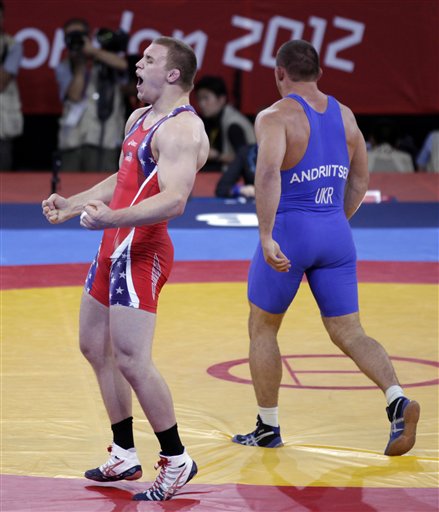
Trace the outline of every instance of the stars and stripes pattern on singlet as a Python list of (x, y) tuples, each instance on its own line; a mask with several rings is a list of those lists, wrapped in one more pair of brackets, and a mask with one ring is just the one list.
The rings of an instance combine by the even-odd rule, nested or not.
[[(195, 109), (190, 105), (183, 105), (178, 107), (161, 119), (150, 128), (148, 130), (147, 134), (139, 147), (137, 155), (145, 176), (148, 177), (155, 170), (156, 162), (152, 154), (151, 145), (152, 138), (157, 129), (168, 119), (176, 116), (182, 112), (189, 111), (197, 115)], [(128, 133), (125, 140), (129, 138), (132, 134), (144, 121), (146, 116), (149, 114), (150, 110), (147, 110), (134, 124)]]
[[(156, 301), (163, 280), (162, 273), (168, 274), (172, 265), (172, 254), (170, 262), (161, 251), (173, 251), (167, 230), (167, 222), (163, 221), (157, 224), (118, 228), (105, 230), (98, 254), (90, 268), (85, 285), (86, 291), (92, 293), (98, 266), (103, 261), (111, 260), (108, 289), (110, 304), (116, 305), (120, 303), (132, 307), (139, 307), (138, 277), (132, 270), (132, 259), (145, 259), (150, 267), (150, 296)], [(143, 129), (143, 124), (151, 109), (146, 110), (133, 125), (125, 137), (123, 144), (123, 159), (118, 174), (117, 184), (109, 206), (113, 209), (130, 207), (160, 192), (157, 163), (153, 156), (151, 147), (152, 139), (158, 128), (167, 120), (183, 112), (188, 111), (197, 114), (191, 105), (181, 105), (147, 129)], [(151, 247), (159, 247), (156, 253), (151, 254)]]

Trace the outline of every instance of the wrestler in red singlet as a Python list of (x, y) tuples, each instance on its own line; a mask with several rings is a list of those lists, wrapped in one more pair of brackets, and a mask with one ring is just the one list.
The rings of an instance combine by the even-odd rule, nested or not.
[[(145, 310), (156, 313), (158, 296), (162, 287), (168, 278), (172, 267), (174, 252), (166, 221), (151, 225), (109, 229), (105, 230), (98, 253), (91, 266), (85, 284), (86, 291), (105, 306), (114, 305), (122, 305)], [(119, 209), (131, 206), (160, 192), (157, 173), (158, 167), (151, 150), (151, 140), (158, 127), (169, 118), (185, 111), (196, 112), (189, 104), (177, 108), (145, 131), (142, 125), (150, 110), (146, 111), (137, 121), (126, 136), (122, 146), (123, 154), (123, 161), (118, 174), (116, 188), (109, 207), (113, 209)]]

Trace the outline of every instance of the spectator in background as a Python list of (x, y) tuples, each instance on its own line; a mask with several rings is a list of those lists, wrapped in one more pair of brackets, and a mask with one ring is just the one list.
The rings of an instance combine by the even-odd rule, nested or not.
[(60, 98), (63, 103), (63, 111), (61, 116), (58, 143), (61, 159), (61, 170), (70, 171), (116, 171), (118, 167), (118, 160), (125, 122), (125, 109), (121, 88), (128, 66), (127, 59), (120, 54), (126, 49), (127, 37), (123, 33), (102, 29), (97, 34), (99, 48), (92, 45), (88, 22), (82, 19), (74, 18), (67, 21), (64, 26), (65, 42), (68, 54), (66, 59), (60, 62), (56, 70), (56, 76), (59, 87)]
[(22, 56), (22, 46), (4, 31), (4, 4), (0, 0), (0, 112), (1, 116), (0, 129), (0, 170), (11, 170), (13, 167), (13, 139), (22, 134), (23, 128), (23, 118), (19, 92), (16, 80)]
[(417, 168), (420, 171), (439, 172), (439, 130), (436, 130), (429, 133), (425, 140), (416, 160)]
[(227, 102), (227, 89), (224, 80), (218, 76), (211, 76), (205, 75), (195, 85), (196, 98), (210, 142), (209, 158), (205, 169), (216, 170), (225, 170), (228, 164), (232, 162), (241, 147), (256, 142), (253, 125), (248, 118)]
[(257, 144), (250, 144), (240, 148), (234, 160), (227, 167), (217, 184), (215, 193), (217, 197), (224, 198), (242, 197), (247, 198), (255, 198), (255, 192), (254, 184), (257, 153)]
[(398, 139), (397, 126), (393, 121), (384, 119), (378, 122), (375, 127), (372, 134), (373, 140), (372, 147), (368, 152), (368, 168), (370, 172), (378, 171), (381, 172), (414, 172), (414, 167), (411, 155), (407, 152), (396, 149), (397, 139)]
[(405, 133), (399, 137), (396, 143), (395, 147), (396, 149), (410, 154), (412, 161), (414, 169), (416, 170), (416, 159), (419, 148), (416, 144), (414, 137), (411, 133)]

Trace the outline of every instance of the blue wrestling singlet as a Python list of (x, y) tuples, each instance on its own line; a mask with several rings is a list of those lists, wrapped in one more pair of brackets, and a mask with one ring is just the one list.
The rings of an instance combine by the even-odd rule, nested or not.
[(289, 272), (281, 273), (274, 270), (265, 262), (260, 243), (257, 248), (249, 270), (248, 297), (253, 304), (270, 313), (278, 314), (286, 312), (297, 292), (304, 273), (323, 316), (340, 316), (358, 311), (358, 297), (356, 267), (356, 253), (349, 224), (343, 209), (344, 189), (349, 170), (349, 158), (344, 127), (339, 103), (330, 95), (325, 113), (317, 113), (299, 96), (291, 94), (286, 97), (301, 103), (310, 125), (310, 135), (307, 149), (301, 161), (294, 167), (281, 171), (281, 194), (273, 231), (273, 239), (278, 242), (282, 251), (292, 262)]

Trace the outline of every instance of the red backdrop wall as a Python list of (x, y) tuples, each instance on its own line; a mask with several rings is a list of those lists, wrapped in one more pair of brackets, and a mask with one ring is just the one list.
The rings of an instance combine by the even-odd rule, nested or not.
[(141, 53), (151, 40), (158, 35), (170, 35), (183, 39), (194, 47), (199, 61), (199, 74), (221, 74), (231, 87), (237, 70), (241, 70), (242, 112), (253, 114), (278, 98), (273, 78), (274, 56), (280, 44), (292, 38), (302, 38), (310, 41), (319, 49), (324, 73), (321, 82), (322, 89), (347, 104), (357, 113), (387, 113), (422, 114), (439, 112), (439, 2), (435, 0), (370, 0), (366, 2), (350, 0), (317, 0), (274, 1), (260, 0), (222, 1), (174, 0), (91, 0), (75, 2), (71, 0), (5, 0), (5, 30), (15, 36), (24, 44), (24, 57), (19, 81), (25, 113), (58, 113), (60, 108), (53, 70), (63, 53), (62, 25), (70, 17), (85, 17), (94, 30), (103, 26), (115, 29), (122, 25), (130, 34), (129, 53)]

